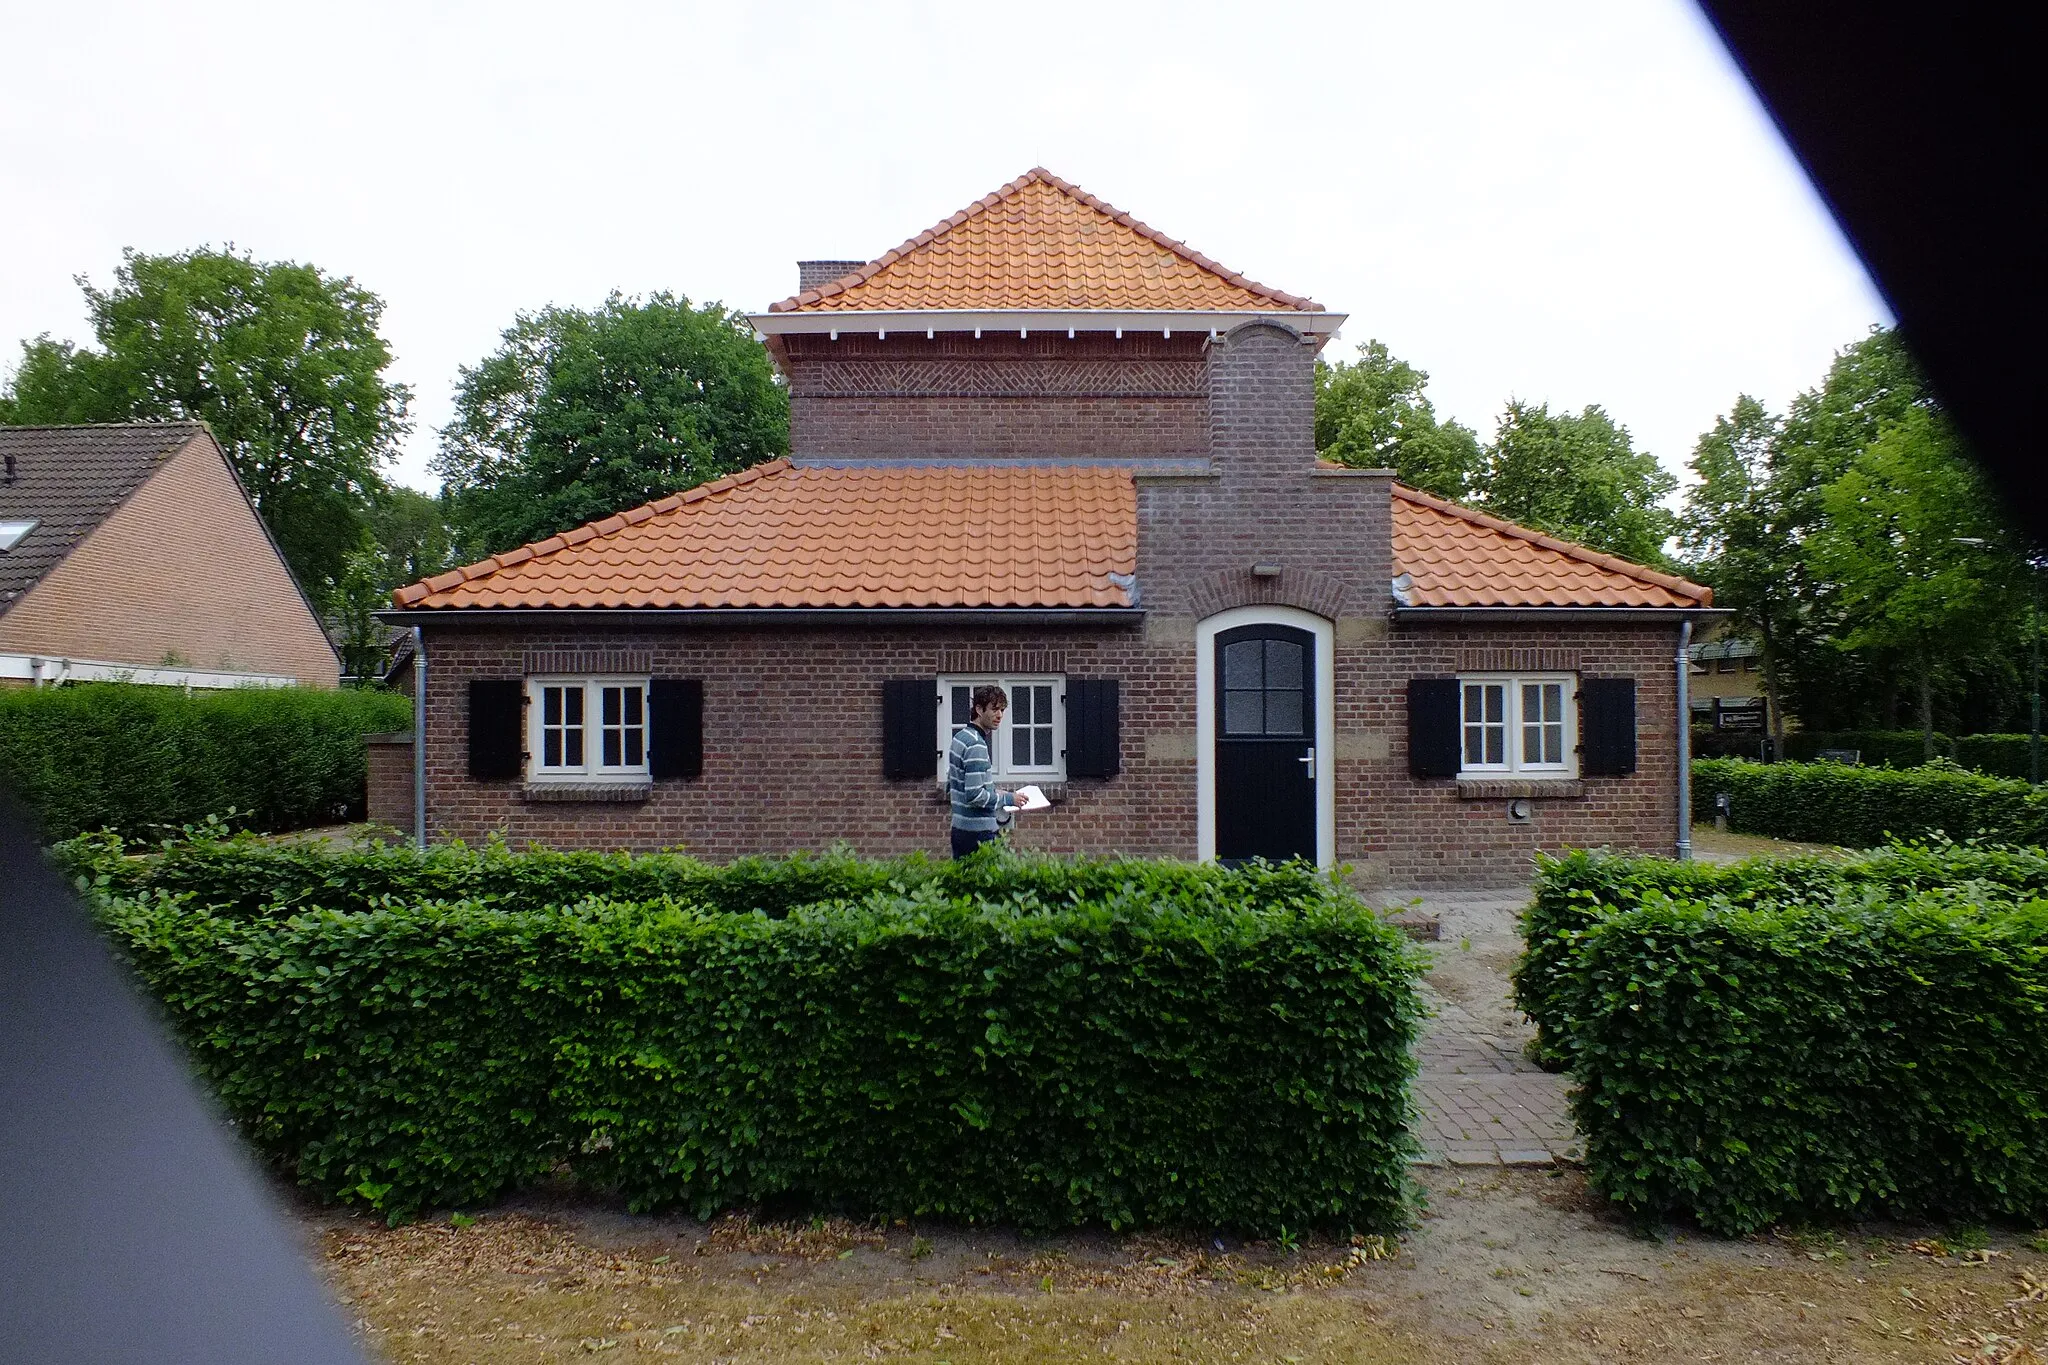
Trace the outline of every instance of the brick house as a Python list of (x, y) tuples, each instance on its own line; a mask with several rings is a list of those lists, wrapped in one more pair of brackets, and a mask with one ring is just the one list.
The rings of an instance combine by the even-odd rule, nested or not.
[(0, 687), (118, 678), (158, 684), (213, 688), (255, 685), (337, 686), (341, 667), (320, 622), (247, 497), (231, 465), (203, 422), (173, 421), (84, 426), (0, 426)]
[[(945, 849), (947, 820), (936, 768), (975, 682), (1002, 681), (1013, 699), (995, 754), (1005, 782), (1041, 785), (1055, 806), (1017, 818), (1013, 841), (1028, 848), (1198, 857), (1301, 856), (1398, 885), (1502, 883), (1524, 878), (1532, 851), (1577, 844), (1669, 851), (1678, 837), (1680, 637), (1711, 602), (1707, 589), (1400, 487), (1389, 473), (1319, 463), (1312, 441), (1312, 364), (1343, 317), (1232, 272), (1038, 169), (871, 262), (803, 262), (800, 292), (752, 319), (791, 388), (792, 455), (400, 590), (387, 620), (419, 629), (425, 666), (425, 818), (431, 835), (605, 847), (679, 846), (712, 859), (846, 842), (865, 853)], [(408, 753), (392, 744), (377, 759), (376, 789), (392, 823), (409, 823)]]

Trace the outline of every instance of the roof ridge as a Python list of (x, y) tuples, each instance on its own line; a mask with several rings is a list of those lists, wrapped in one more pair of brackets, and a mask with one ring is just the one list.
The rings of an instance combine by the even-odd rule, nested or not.
[(1711, 602), (1712, 591), (1709, 587), (1623, 559), (1575, 542), (1567, 541), (1398, 482), (1392, 485), (1395, 496), (1603, 568), (1659, 586), (1674, 592), (1699, 598), (1703, 605)]
[(149, 429), (183, 427), (208, 427), (203, 418), (166, 418), (162, 419), (143, 419), (115, 422), (83, 423), (16, 423), (0, 424), (0, 432), (138, 429)]
[(488, 576), (506, 568), (608, 535), (651, 518), (755, 482), (793, 467), (786, 455), (592, 521), (395, 589), (390, 596), (395, 607), (407, 607), (432, 595)]
[(1193, 265), (1243, 289), (1299, 311), (1325, 312), (1323, 304), (1267, 286), (1227, 267), (1038, 165), (853, 271), (811, 287), (770, 305), (768, 312), (784, 312), (840, 294), (868, 280), (920, 248), (1015, 196), (1032, 183), (1044, 184), (1128, 228)]

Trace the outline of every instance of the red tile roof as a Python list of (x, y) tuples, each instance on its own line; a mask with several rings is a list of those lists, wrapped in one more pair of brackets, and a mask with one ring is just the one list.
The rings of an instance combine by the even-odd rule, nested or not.
[(1111, 467), (798, 467), (780, 459), (394, 592), (399, 607), (902, 608), (1128, 608), (1131, 594), (1109, 576), (1135, 572), (1137, 500), (1129, 471)]
[(1319, 304), (1251, 281), (1038, 167), (848, 275), (770, 306), (770, 312), (985, 310), (1186, 310), (1220, 312), (1324, 311)]
[[(1128, 608), (1137, 541), (1135, 489), (1130, 471), (1109, 466), (795, 466), (781, 459), (397, 590), (398, 607), (727, 608)], [(1393, 564), (1403, 605), (1445, 607), (1701, 607), (1712, 603), (1708, 588), (1542, 534), (1397, 484), (1393, 486)]]
[(1686, 608), (1710, 606), (1713, 593), (1706, 587), (1529, 529), (1396, 483), (1393, 510), (1393, 560), (1396, 573), (1410, 581), (1396, 590), (1404, 605), (1423, 607), (1631, 607)]

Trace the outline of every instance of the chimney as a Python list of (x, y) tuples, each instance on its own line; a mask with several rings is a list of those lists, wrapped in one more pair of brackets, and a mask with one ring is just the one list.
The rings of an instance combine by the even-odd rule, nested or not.
[(821, 286), (862, 268), (867, 262), (859, 260), (809, 260), (798, 262), (800, 282), (798, 288), (799, 293)]
[(15, 482), (17, 475), (16, 455), (11, 451), (7, 451), (4, 460), (5, 469), (4, 482), (9, 483)]

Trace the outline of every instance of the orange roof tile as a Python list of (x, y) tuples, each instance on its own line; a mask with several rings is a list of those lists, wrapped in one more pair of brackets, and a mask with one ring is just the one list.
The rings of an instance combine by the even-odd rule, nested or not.
[(1396, 483), (1393, 510), (1393, 562), (1397, 576), (1396, 595), (1403, 605), (1423, 607), (1626, 607), (1687, 608), (1710, 606), (1713, 593), (1706, 587), (1528, 529)]
[(393, 593), (397, 606), (425, 608), (832, 608), (843, 607), (1018, 608), (1129, 607), (1131, 594), (1109, 577), (1135, 571), (1137, 502), (1131, 474), (1113, 467), (798, 467), (780, 459), (432, 578)]
[(1319, 304), (1251, 281), (1038, 167), (849, 275), (771, 305), (770, 312), (926, 311), (937, 310), (1184, 310), (1218, 312), (1324, 311)]

